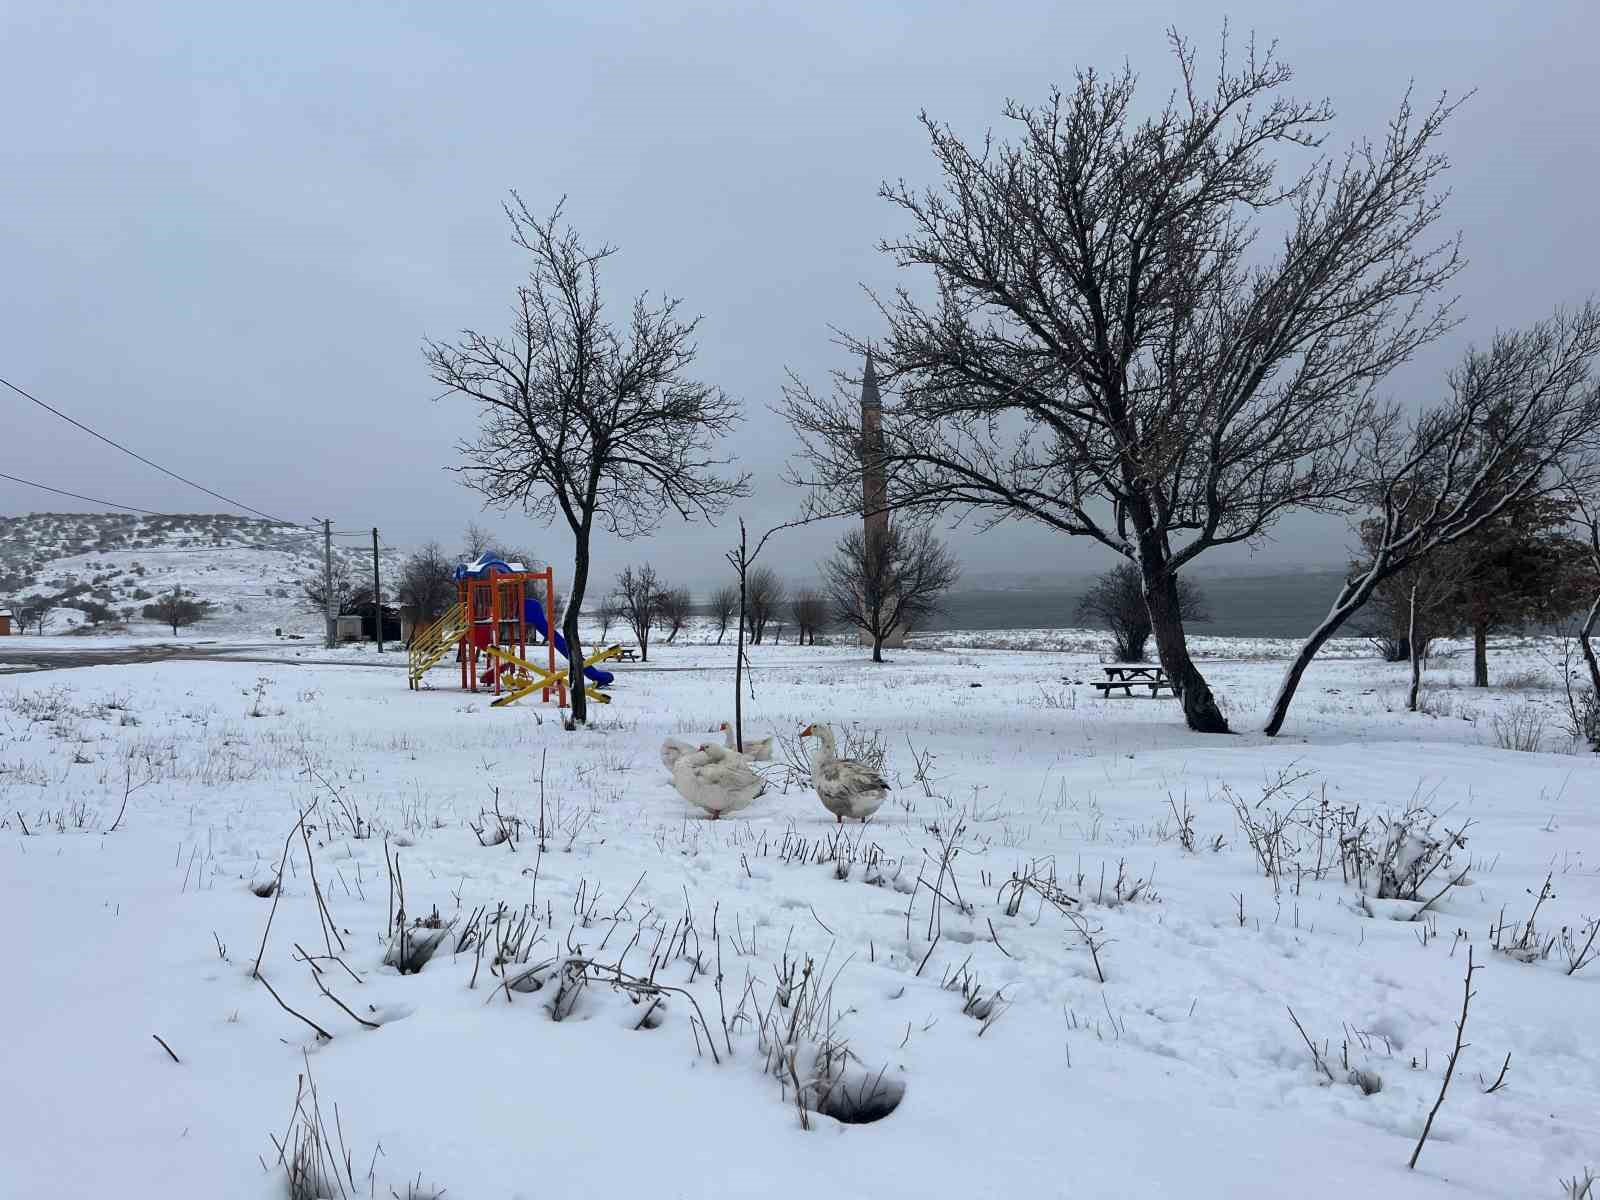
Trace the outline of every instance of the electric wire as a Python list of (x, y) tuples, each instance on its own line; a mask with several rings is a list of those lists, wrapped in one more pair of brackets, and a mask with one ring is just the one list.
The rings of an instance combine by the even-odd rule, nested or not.
[[(36, 397), (24, 389), (0, 376), (0, 383), (31, 402), (106, 444), (183, 483), (234, 507), (278, 523), (305, 527), (305, 523), (289, 521), (269, 514), (208, 488), (157, 463), (97, 431)], [(116, 505), (115, 507), (127, 508), (131, 506)]]

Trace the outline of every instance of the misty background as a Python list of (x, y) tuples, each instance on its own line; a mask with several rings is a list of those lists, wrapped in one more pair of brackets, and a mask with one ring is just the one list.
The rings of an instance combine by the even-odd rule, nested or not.
[[(936, 182), (918, 109), (975, 138), (996, 127), (1008, 96), (1035, 103), (1080, 67), (1136, 67), (1145, 104), (1158, 107), (1176, 77), (1163, 29), (1177, 23), (1212, 63), (1225, 14), (1237, 47), (1252, 29), (1296, 69), (1295, 94), (1332, 98), (1331, 152), (1356, 137), (1379, 137), (1409, 84), (1423, 100), (1477, 89), (1440, 139), (1453, 164), (1445, 227), (1462, 231), (1469, 267), (1459, 278), (1461, 328), (1390, 379), (1389, 394), (1419, 403), (1440, 393), (1444, 373), (1468, 343), (1582, 299), (1594, 286), (1595, 5), (1578, 1), (1525, 7), (1361, 2), (1291, 4), (973, 4), (799, 5), (761, 13), (736, 4), (472, 5), (282, 3), (268, 7), (14, 3), (2, 9), (5, 204), (0, 206), (0, 376), (164, 465), (278, 518), (380, 528), (391, 546), (437, 539), (453, 551), (468, 519), (558, 564), (570, 561), (570, 536), (513, 514), (486, 513), (449, 470), (477, 412), (461, 399), (435, 400), (419, 344), (468, 327), (503, 332), (525, 265), (498, 206), (513, 186), (541, 214), (567, 195), (567, 216), (588, 241), (616, 244), (603, 287), (616, 315), (636, 291), (667, 292), (704, 317), (697, 374), (743, 400), (747, 421), (726, 449), (756, 486), (718, 530), (667, 522), (651, 542), (631, 545), (596, 535), (597, 582), (646, 557), (676, 582), (720, 582), (734, 515), (758, 530), (794, 515), (800, 499), (780, 482), (789, 432), (771, 412), (789, 368), (819, 389), (833, 370), (855, 371), (829, 326), (871, 336), (879, 326), (865, 291), (902, 282), (876, 245), (898, 218), (875, 193), (882, 179)], [(120, 503), (170, 512), (218, 511), (220, 504), (110, 449), (9, 391), (0, 391), (0, 471)], [(1014, 523), (989, 533), (952, 532), (967, 590), (1081, 576), (1113, 561), (1089, 542)], [(1198, 568), (1338, 568), (1354, 540), (1343, 521), (1298, 516), (1263, 547), (1214, 550)], [(787, 532), (770, 554), (784, 575), (807, 578), (841, 531), (837, 524)], [(96, 509), (0, 480), (0, 511)]]

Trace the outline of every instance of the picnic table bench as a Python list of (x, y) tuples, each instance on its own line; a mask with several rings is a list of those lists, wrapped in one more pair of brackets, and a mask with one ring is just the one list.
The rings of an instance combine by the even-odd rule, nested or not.
[(1091, 685), (1101, 690), (1102, 698), (1110, 699), (1114, 689), (1121, 689), (1124, 698), (1132, 698), (1134, 687), (1148, 688), (1151, 699), (1167, 694), (1176, 697), (1176, 687), (1161, 667), (1141, 665), (1113, 665), (1101, 668), (1107, 679), (1099, 681), (1091, 681)]

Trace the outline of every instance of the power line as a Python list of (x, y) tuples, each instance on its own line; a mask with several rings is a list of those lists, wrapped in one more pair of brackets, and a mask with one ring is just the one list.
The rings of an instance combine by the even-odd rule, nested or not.
[[(101, 441), (174, 479), (235, 507), (280, 524), (298, 525), (303, 523), (288, 521), (266, 513), (203, 486), (153, 461), (104, 435), (46, 403), (1, 376), (0, 383), (33, 403)], [(116, 505), (113, 507), (126, 508), (130, 506)], [(148, 512), (150, 510), (132, 510)]]
[(0, 472), (0, 478), (56, 494), (91, 503), (158, 517), (173, 515), (87, 496), (46, 485)]

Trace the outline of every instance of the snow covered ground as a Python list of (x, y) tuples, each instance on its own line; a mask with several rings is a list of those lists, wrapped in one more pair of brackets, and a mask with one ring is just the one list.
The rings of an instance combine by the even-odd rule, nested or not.
[[(7, 1097), (0, 1105), (0, 1196), (285, 1196), (278, 1143), (294, 1143), (310, 1082), (343, 1176), (326, 1195), (560, 1196), (1123, 1197), (1561, 1196), (1559, 1180), (1600, 1165), (1600, 962), (1569, 975), (1566, 948), (1600, 912), (1600, 758), (1569, 753), (1546, 655), (1534, 644), (1496, 654), (1493, 671), (1515, 686), (1474, 691), (1461, 658), (1430, 670), (1426, 715), (1403, 712), (1403, 670), (1366, 657), (1331, 658), (1312, 669), (1281, 739), (1254, 734), (1282, 667), (1264, 642), (1205, 665), (1240, 737), (1188, 734), (1172, 701), (1098, 699), (1096, 650), (912, 649), (873, 669), (856, 647), (757, 647), (748, 727), (789, 737), (811, 720), (881, 742), (896, 795), (871, 823), (842, 830), (780, 762), (767, 797), (715, 824), (678, 798), (656, 756), (664, 736), (695, 736), (731, 714), (730, 647), (664, 646), (620, 677), (594, 728), (570, 735), (538, 704), (496, 710), (437, 671), (435, 689), (409, 693), (400, 672), (321, 663), (168, 662), (0, 677), (0, 902), (12, 934), (0, 1004)], [(1418, 804), (1468, 840), (1420, 891), (1462, 879), (1426, 910), (1343, 879), (1335, 820), (1356, 807), (1379, 851), (1378, 819)], [(392, 897), (386, 854), (398, 860), (406, 914), (454, 922), (437, 955), (414, 975), (384, 965)], [(1476, 965), (1464, 1052), (1415, 1172), (1405, 1169), (1454, 1045), (1469, 947)], [(819, 1070), (885, 1118), (851, 1125), (796, 1107), (795, 1075), (819, 1108)], [(1276, 879), (1264, 874), (1232, 795), (1257, 833), (1283, 817)], [(1515, 728), (1541, 730), (1542, 753), (1498, 749)]]

